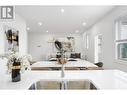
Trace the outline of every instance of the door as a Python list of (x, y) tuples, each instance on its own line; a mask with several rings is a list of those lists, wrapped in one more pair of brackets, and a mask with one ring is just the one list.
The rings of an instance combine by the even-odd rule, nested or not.
[(100, 61), (101, 61), (101, 52), (102, 40), (102, 35), (100, 34), (98, 35), (96, 35), (95, 38), (95, 45), (94, 46), (95, 54), (94, 57), (95, 55), (94, 59), (95, 64), (96, 63)]

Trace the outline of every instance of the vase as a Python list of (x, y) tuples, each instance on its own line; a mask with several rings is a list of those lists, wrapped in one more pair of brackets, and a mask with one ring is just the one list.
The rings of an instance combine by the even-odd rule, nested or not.
[(11, 77), (12, 75), (12, 82), (17, 82), (21, 80), (20, 69), (20, 63), (18, 62), (14, 62), (16, 63), (13, 63), (12, 73)]
[(20, 69), (12, 69), (12, 82), (17, 82), (21, 80)]

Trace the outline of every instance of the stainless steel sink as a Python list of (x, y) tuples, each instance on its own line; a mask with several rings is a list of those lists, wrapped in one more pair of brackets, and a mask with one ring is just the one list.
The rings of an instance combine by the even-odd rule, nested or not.
[[(37, 84), (31, 86), (30, 89), (45, 90), (96, 90), (97, 89), (93, 84), (93, 83), (87, 80), (71, 80), (57, 81), (46, 81), (42, 80), (37, 82), (35, 83)], [(36, 85), (36, 88), (35, 86)]]
[(87, 80), (75, 80), (77, 81), (73, 80), (75, 81), (71, 80), (73, 81), (67, 81), (67, 90), (84, 90), (97, 89), (93, 84), (93, 83)]
[(38, 89), (42, 90), (40, 89), (46, 89), (49, 90), (47, 89), (51, 90), (52, 88), (53, 90), (57, 89), (55, 90), (60, 89), (60, 83), (57, 81), (38, 81), (36, 84), (36, 89), (40, 90)]

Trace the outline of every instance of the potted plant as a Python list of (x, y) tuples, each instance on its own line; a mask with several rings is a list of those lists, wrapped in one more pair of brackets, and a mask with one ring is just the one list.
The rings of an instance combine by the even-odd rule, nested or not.
[(5, 57), (8, 59), (7, 64), (7, 68), (8, 68), (7, 72), (11, 74), (12, 80), (12, 82), (17, 82), (21, 80), (21, 73), (22, 73), (27, 70), (30, 70), (30, 63), (32, 59), (33, 58), (29, 55), (22, 55), (24, 56), (21, 55), (17, 52), (11, 52), (6, 54), (5, 53)]

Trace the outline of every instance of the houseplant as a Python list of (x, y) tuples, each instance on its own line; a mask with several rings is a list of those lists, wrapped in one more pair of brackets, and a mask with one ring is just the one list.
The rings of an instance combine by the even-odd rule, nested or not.
[(8, 60), (7, 63), (7, 69), (8, 67), (7, 71), (10, 75), (11, 73), (12, 81), (13, 82), (17, 82), (21, 80), (21, 73), (22, 73), (27, 70), (30, 70), (30, 62), (32, 59), (33, 58), (29, 55), (21, 55), (17, 52), (8, 52), (10, 53), (6, 53), (5, 56)]

